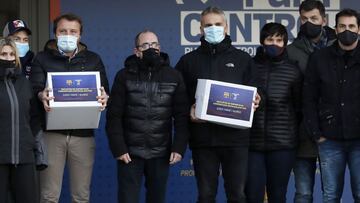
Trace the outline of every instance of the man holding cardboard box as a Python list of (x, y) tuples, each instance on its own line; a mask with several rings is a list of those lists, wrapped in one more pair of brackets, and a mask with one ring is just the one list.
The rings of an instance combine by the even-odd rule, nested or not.
[[(44, 138), (48, 149), (49, 167), (40, 173), (41, 202), (58, 202), (60, 195), (65, 163), (68, 165), (69, 171), (72, 202), (89, 202), (90, 194), (90, 185), (94, 160), (95, 144), (94, 133), (92, 129), (67, 129), (63, 130), (58, 130), (46, 131)], [(48, 101), (54, 98), (49, 97), (49, 90), (46, 86), (47, 72), (54, 72), (95, 71), (100, 72), (101, 84), (101, 96), (97, 96), (98, 102), (102, 103), (100, 110), (104, 109), (107, 102), (108, 82), (106, 76), (105, 68), (99, 55), (88, 50), (86, 46), (80, 42), (82, 31), (82, 22), (80, 18), (72, 14), (65, 14), (54, 19), (54, 31), (55, 39), (48, 41), (43, 52), (41, 52), (35, 57), (30, 79), (40, 101), (47, 112), (51, 110)], [(69, 117), (75, 122), (75, 119)]]
[[(249, 136), (249, 130), (233, 128), (208, 122), (202, 121), (195, 117), (194, 104), (191, 110), (190, 135), (190, 139), (189, 143), (192, 150), (193, 160), (198, 189), (198, 202), (215, 202), (218, 183), (219, 170), (221, 166), (226, 194), (228, 201), (235, 202), (246, 202), (246, 198), (244, 193), (244, 189), (247, 171)], [(200, 47), (194, 51), (183, 56), (175, 66), (183, 75), (187, 89), (189, 102), (195, 103), (195, 93), (198, 79), (208, 79), (237, 84), (249, 84), (254, 66), (251, 57), (246, 53), (232, 46), (230, 36), (227, 35), (228, 28), (224, 12), (220, 9), (215, 7), (207, 7), (201, 14), (201, 25), (200, 29), (202, 34)], [(258, 96), (255, 103), (255, 108), (258, 106), (260, 98)]]

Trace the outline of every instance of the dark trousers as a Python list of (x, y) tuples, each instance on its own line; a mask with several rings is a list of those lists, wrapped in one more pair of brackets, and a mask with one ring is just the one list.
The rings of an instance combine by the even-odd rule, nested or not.
[(139, 202), (141, 186), (142, 186), (142, 179), (145, 175), (146, 202), (149, 203), (165, 203), (166, 187), (169, 171), (169, 158), (164, 158), (144, 159), (135, 157), (131, 157), (132, 161), (126, 165), (123, 161), (118, 161), (118, 199), (119, 203), (137, 203)]
[(194, 167), (198, 190), (198, 203), (216, 203), (216, 196), (218, 185), (218, 179), (220, 167), (221, 166), (224, 182), (224, 186), (227, 198), (227, 202), (232, 203), (245, 203), (246, 199), (244, 191), (247, 173), (248, 153), (248, 147), (242, 147), (230, 148), (226, 147), (221, 147), (217, 148), (201, 148), (192, 150), (192, 154)]
[[(17, 165), (7, 164), (0, 164), (0, 202), (7, 202), (12, 199), (16, 203), (39, 203), (38, 187), (36, 179), (36, 172), (34, 164), (21, 164)], [(11, 193), (12, 197), (7, 196)], [(8, 191), (10, 187), (10, 192)]]
[(294, 165), (296, 157), (296, 150), (276, 150), (278, 151), (262, 152), (257, 152), (249, 151), (249, 157), (248, 178), (246, 186), (246, 191), (247, 199), (248, 203), (263, 203), (265, 194), (265, 186), (267, 191), (268, 203), (286, 203), (286, 195), (288, 182), (290, 175), (292, 169)]

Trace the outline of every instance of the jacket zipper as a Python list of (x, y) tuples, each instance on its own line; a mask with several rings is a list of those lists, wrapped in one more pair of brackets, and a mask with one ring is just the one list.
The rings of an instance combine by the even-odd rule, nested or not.
[[(147, 85), (146, 89), (147, 105), (146, 120), (146, 122), (147, 124), (150, 119), (149, 118), (151, 102), (151, 87), (152, 89), (151, 80), (152, 74), (150, 70), (149, 69), (148, 78), (148, 82), (145, 84)], [(148, 137), (146, 137), (145, 140), (145, 151), (147, 146), (148, 148)], [(148, 126), (147, 130), (147, 134), (150, 134), (149, 127), (151, 126)]]
[(3, 80), (5, 81), (7, 91), (9, 96), (11, 113), (11, 140), (12, 138), (11, 145), (11, 163), (17, 165), (19, 162), (19, 107), (18, 100), (15, 89), (12, 82), (7, 77)]
[[(267, 140), (268, 124), (267, 111), (268, 103), (268, 99), (266, 99), (266, 102), (264, 106), (264, 147), (266, 151), (267, 149)], [(266, 91), (267, 93), (269, 88), (270, 74), (272, 69), (272, 65), (270, 63), (266, 74)], [(265, 65), (266, 67), (266, 64)]]

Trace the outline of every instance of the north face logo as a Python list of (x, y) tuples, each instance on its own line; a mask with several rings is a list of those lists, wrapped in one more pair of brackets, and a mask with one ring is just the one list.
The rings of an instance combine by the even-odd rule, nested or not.
[(230, 68), (234, 68), (236, 66), (232, 63), (228, 63), (226, 64), (225, 65), (225, 66)]

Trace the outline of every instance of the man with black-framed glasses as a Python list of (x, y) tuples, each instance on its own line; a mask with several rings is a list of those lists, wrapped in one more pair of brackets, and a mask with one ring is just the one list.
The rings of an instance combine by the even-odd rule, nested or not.
[(113, 156), (117, 159), (119, 188), (118, 193), (119, 203), (135, 203), (139, 202), (142, 177), (145, 176), (146, 202), (151, 203), (165, 203), (166, 186), (169, 170), (169, 165), (177, 163), (181, 160), (186, 149), (188, 137), (188, 106), (185, 86), (181, 74), (174, 69), (170, 67), (168, 54), (160, 52), (160, 45), (156, 34), (148, 30), (139, 33), (135, 39), (134, 54), (125, 59), (125, 68), (119, 71), (116, 76), (111, 93), (108, 107), (106, 128), (110, 146)]

